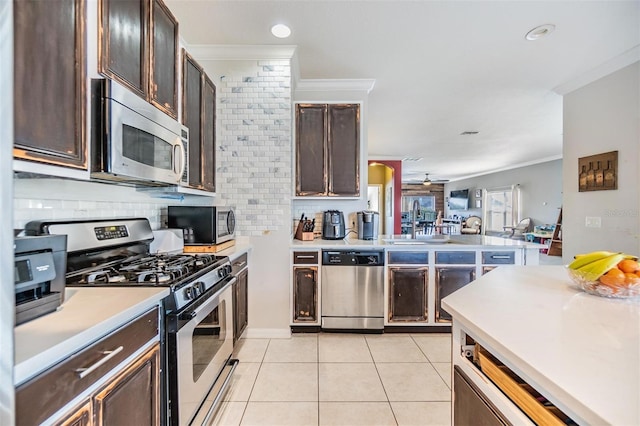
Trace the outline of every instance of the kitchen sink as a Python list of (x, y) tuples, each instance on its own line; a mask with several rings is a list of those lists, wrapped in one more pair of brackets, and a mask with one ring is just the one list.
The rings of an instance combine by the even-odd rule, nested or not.
[(447, 243), (451, 240), (449, 235), (431, 235), (419, 236), (412, 238), (407, 235), (395, 235), (388, 238), (383, 238), (382, 240), (385, 244), (400, 245), (413, 245), (436, 244), (442, 244)]

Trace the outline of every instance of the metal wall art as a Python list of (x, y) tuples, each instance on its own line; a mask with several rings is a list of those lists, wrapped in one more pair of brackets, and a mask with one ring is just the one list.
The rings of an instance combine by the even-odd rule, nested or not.
[(584, 157), (578, 159), (578, 174), (579, 192), (603, 190), (617, 190), (617, 183), (618, 151), (610, 152)]

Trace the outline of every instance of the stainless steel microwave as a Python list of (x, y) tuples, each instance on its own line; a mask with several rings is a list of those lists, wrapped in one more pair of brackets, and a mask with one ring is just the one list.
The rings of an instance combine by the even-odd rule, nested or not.
[(181, 182), (187, 162), (185, 146), (188, 141), (188, 133), (180, 123), (116, 82), (108, 79), (94, 79), (92, 82), (91, 177), (95, 179), (147, 185), (177, 185)]
[(235, 230), (236, 226), (234, 209), (230, 207), (192, 206), (168, 206), (168, 228), (179, 228), (183, 229), (184, 245), (214, 245), (235, 239)]

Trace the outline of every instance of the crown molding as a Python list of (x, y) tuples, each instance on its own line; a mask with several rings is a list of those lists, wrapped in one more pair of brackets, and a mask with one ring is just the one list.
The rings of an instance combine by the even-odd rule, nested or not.
[(542, 158), (525, 162), (515, 164), (503, 167), (482, 172), (474, 174), (464, 176), (450, 179), (449, 183), (458, 181), (482, 176), (501, 172), (519, 168), (526, 167), (539, 164), (562, 159), (564, 155), (561, 154)]
[(375, 79), (301, 79), (297, 81), (296, 92), (325, 92), (348, 91), (365, 91), (368, 95), (375, 85)]
[(570, 81), (562, 84), (552, 90), (560, 95), (565, 95), (617, 71), (640, 60), (640, 45), (636, 45), (636, 46), (587, 72)]
[(198, 60), (291, 60), (295, 55), (297, 46), (293, 45), (213, 45), (191, 44), (185, 46), (191, 55)]

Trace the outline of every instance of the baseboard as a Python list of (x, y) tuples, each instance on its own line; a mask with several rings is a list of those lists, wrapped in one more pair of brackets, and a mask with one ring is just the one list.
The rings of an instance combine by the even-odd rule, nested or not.
[(425, 333), (451, 333), (451, 325), (437, 325), (433, 326), (384, 326), (384, 333), (410, 333), (414, 334)]
[(291, 337), (291, 331), (289, 327), (285, 328), (278, 328), (274, 329), (260, 328), (247, 328), (243, 334), (243, 338), (249, 339), (268, 338), (282, 339)]

